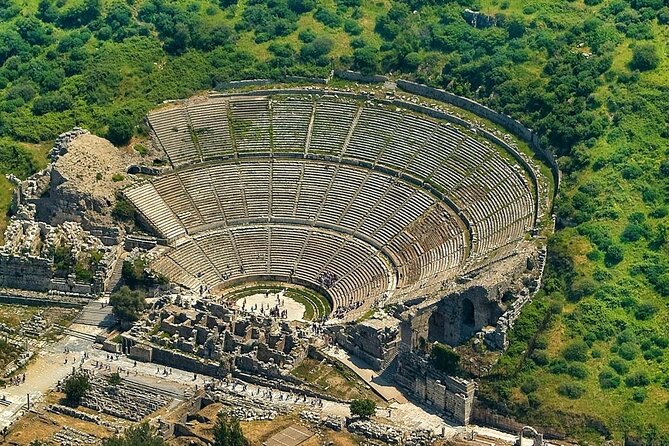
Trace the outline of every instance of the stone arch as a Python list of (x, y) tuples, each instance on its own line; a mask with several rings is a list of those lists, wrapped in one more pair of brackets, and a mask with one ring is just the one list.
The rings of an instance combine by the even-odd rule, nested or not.
[(475, 326), (476, 320), (476, 314), (475, 307), (472, 301), (468, 298), (463, 298), (461, 306), (461, 320), (463, 325), (466, 326), (471, 327)]
[(445, 331), (446, 325), (446, 319), (443, 313), (439, 311), (433, 311), (429, 318), (428, 325), (428, 341), (433, 342), (433, 341), (444, 342)]
[[(519, 442), (520, 446), (526, 445), (539, 446), (543, 446), (543, 435), (534, 428), (530, 426), (523, 426), (519, 433)], [(527, 439), (532, 441), (523, 441)]]

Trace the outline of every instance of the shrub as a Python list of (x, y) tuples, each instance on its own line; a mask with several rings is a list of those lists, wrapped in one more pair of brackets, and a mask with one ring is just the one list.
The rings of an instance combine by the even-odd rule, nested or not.
[(529, 406), (534, 409), (536, 409), (540, 407), (542, 402), (539, 396), (535, 393), (531, 393), (527, 395), (528, 401)]
[(558, 358), (550, 364), (549, 369), (550, 372), (554, 374), (563, 374), (567, 373), (568, 365), (568, 364), (564, 359), (560, 358)]
[(622, 261), (624, 257), (624, 254), (622, 248), (616, 245), (611, 245), (606, 251), (605, 257), (604, 259), (606, 266), (611, 267), (616, 265)]
[(642, 371), (637, 371), (631, 374), (625, 378), (625, 383), (627, 387), (642, 387), (646, 386), (650, 384), (650, 378), (648, 372), (641, 370)]
[(238, 419), (224, 412), (219, 412), (216, 423), (213, 430), (213, 446), (247, 446), (250, 444), (248, 440), (244, 435)]
[(139, 291), (132, 291), (127, 286), (123, 286), (118, 292), (113, 293), (110, 297), (109, 302), (113, 307), (113, 313), (121, 322), (133, 322), (138, 320), (139, 316), (145, 305), (145, 294)]
[(369, 418), (375, 414), (376, 407), (376, 403), (369, 399), (353, 399), (350, 404), (350, 411), (353, 416), (365, 419)]
[(536, 391), (539, 387), (539, 383), (538, 382), (535, 378), (531, 377), (530, 377), (523, 382), (520, 387), (521, 391), (525, 394), (529, 394)]
[(347, 33), (351, 35), (356, 36), (361, 34), (363, 30), (362, 26), (355, 20), (351, 19), (348, 19), (344, 21), (344, 29)]
[(588, 371), (584, 364), (578, 363), (572, 363), (568, 365), (567, 374), (573, 377), (581, 380), (585, 379), (588, 375)]
[(644, 302), (638, 306), (634, 316), (639, 320), (647, 320), (652, 318), (658, 310), (657, 306), (655, 304), (648, 302)]
[(64, 391), (68, 403), (76, 406), (90, 389), (91, 387), (88, 375), (83, 372), (77, 372), (70, 375), (64, 382)]
[(136, 446), (140, 445), (145, 446), (166, 446), (167, 444), (163, 438), (150, 427), (148, 423), (144, 422), (138, 425), (128, 427), (122, 434), (113, 436), (102, 441), (102, 446)]
[(549, 364), (550, 360), (548, 354), (545, 350), (537, 349), (532, 352), (531, 358), (534, 362), (536, 364), (539, 366), (543, 366)]
[(135, 209), (132, 204), (128, 201), (124, 199), (118, 199), (115, 204), (114, 208), (112, 210), (112, 216), (118, 220), (129, 221), (133, 221), (135, 217)]
[(442, 371), (447, 374), (457, 374), (460, 357), (456, 352), (444, 344), (436, 343), (433, 347), (431, 353), (431, 361), (435, 368)]
[(133, 146), (134, 150), (137, 151), (140, 156), (145, 156), (148, 154), (149, 150), (145, 145), (141, 144), (138, 143)]
[(338, 28), (341, 24), (341, 19), (335, 11), (323, 7), (319, 7), (314, 14), (314, 18), (318, 21), (331, 28)]
[(558, 387), (558, 393), (570, 399), (577, 399), (581, 397), (585, 392), (585, 388), (581, 385), (577, 383), (570, 383), (561, 383)]
[(120, 182), (124, 180), (125, 179), (124, 175), (123, 175), (119, 173), (114, 173), (111, 178), (113, 182)]
[(620, 378), (615, 371), (609, 368), (605, 368), (599, 375), (599, 384), (602, 389), (606, 389), (617, 388), (620, 384)]
[(588, 347), (587, 343), (582, 340), (576, 340), (569, 343), (564, 349), (562, 354), (565, 359), (569, 361), (573, 361), (584, 362), (587, 360), (589, 347)]
[(135, 123), (131, 115), (126, 111), (117, 111), (110, 116), (107, 121), (108, 129), (106, 137), (109, 141), (118, 146), (126, 145), (130, 140), (133, 135)]
[(622, 358), (628, 361), (632, 361), (636, 358), (638, 351), (637, 347), (631, 343), (625, 342), (619, 346), (617, 354)]
[(107, 379), (108, 383), (113, 386), (116, 386), (120, 384), (122, 379), (121, 378), (120, 374), (117, 372), (113, 372)]
[(638, 388), (633, 391), (632, 398), (635, 402), (639, 402), (640, 403), (644, 402), (647, 397), (647, 390), (644, 388)]
[(652, 70), (658, 66), (660, 59), (656, 45), (649, 43), (643, 43), (635, 46), (633, 50), (633, 56), (630, 65), (632, 69), (643, 71)]
[(609, 361), (609, 366), (614, 370), (620, 375), (625, 375), (629, 370), (629, 365), (623, 360), (619, 358), (614, 358)]

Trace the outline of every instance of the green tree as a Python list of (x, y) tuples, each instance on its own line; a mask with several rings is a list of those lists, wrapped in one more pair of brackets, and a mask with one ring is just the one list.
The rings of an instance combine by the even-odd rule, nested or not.
[(458, 366), (460, 358), (458, 354), (454, 350), (443, 344), (439, 343), (435, 343), (431, 351), (430, 359), (435, 368), (444, 372), (447, 374), (456, 374), (458, 370)]
[(109, 301), (113, 308), (114, 315), (122, 322), (134, 322), (138, 319), (145, 306), (145, 296), (143, 292), (137, 290), (133, 291), (127, 286), (123, 286), (119, 291), (112, 294)]
[(105, 446), (166, 446), (167, 444), (149, 425), (149, 424), (145, 422), (138, 425), (130, 427), (124, 431), (122, 435), (119, 435), (103, 440), (102, 445)]
[(78, 405), (81, 400), (90, 389), (91, 387), (88, 375), (83, 372), (77, 372), (70, 375), (64, 382), (64, 392), (68, 403), (74, 406)]
[(133, 135), (135, 125), (134, 120), (130, 114), (126, 111), (116, 111), (107, 120), (108, 129), (107, 134), (107, 139), (115, 145), (120, 146), (128, 144), (128, 143)]
[(120, 384), (122, 380), (121, 375), (117, 372), (113, 372), (107, 379), (108, 383), (113, 386), (116, 386)]
[(357, 417), (364, 419), (368, 419), (375, 414), (376, 408), (376, 404), (373, 400), (367, 399), (353, 399), (350, 404), (350, 411), (352, 416)]
[(621, 262), (624, 258), (624, 253), (622, 247), (615, 245), (611, 245), (606, 251), (604, 259), (606, 266), (611, 267), (616, 265)]
[(238, 419), (230, 415), (226, 412), (221, 411), (218, 415), (213, 431), (213, 446), (248, 446), (250, 443), (245, 437), (243, 433)]
[(571, 342), (567, 345), (563, 351), (563, 357), (569, 361), (573, 361), (584, 362), (588, 359), (588, 352), (589, 348), (586, 342), (582, 340), (576, 340)]
[(374, 75), (378, 71), (379, 57), (377, 50), (368, 46), (355, 49), (353, 53), (353, 68), (359, 71), (364, 75), (369, 76)]
[(641, 43), (633, 48), (633, 56), (630, 64), (631, 68), (641, 71), (647, 71), (656, 68), (659, 64), (660, 59), (656, 45), (649, 43)]

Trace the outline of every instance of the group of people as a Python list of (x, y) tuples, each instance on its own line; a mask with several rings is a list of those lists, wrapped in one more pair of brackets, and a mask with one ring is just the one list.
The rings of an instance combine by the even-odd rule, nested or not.
[[(10, 380), (10, 385), (19, 385), (26, 382), (26, 375), (24, 372), (23, 374), (14, 376)], [(3, 398), (4, 400), (4, 395)]]
[[(285, 300), (286, 299), (282, 298), (283, 292), (276, 294), (276, 301), (273, 307), (269, 302), (265, 304), (261, 302), (260, 304), (256, 303), (249, 308), (249, 312), (254, 313), (259, 310), (260, 314), (264, 315), (266, 314), (273, 317), (278, 318), (286, 319), (288, 316), (288, 310), (280, 307), (285, 307)], [(244, 298), (241, 304), (241, 310), (246, 311), (247, 300)], [(269, 298), (270, 293), (267, 290), (264, 297)]]

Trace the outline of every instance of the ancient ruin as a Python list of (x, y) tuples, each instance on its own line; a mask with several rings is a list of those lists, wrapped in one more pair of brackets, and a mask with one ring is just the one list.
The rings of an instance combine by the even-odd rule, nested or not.
[[(117, 368), (129, 381), (121, 388), (107, 382), (108, 366), (96, 360), (90, 372), (92, 389), (81, 406), (121, 419), (139, 421), (175, 399), (190, 399), (191, 395), (150, 391), (131, 379), (137, 363), (155, 366), (155, 373), (168, 379), (175, 370), (207, 378), (185, 419), (196, 421), (211, 403), (229, 406), (240, 419), (272, 419), (295, 403), (304, 406), (303, 419), (318, 425), (341, 430), (348, 421), (320, 410), (324, 401), (334, 405), (345, 403), (293, 374), (304, 361), (327, 361), (326, 348), (342, 349), (365, 364), (376, 376), (392, 381), (412, 402), (429, 407), (445, 420), (466, 425), (471, 421), (476, 385), (472, 380), (450, 375), (434, 365), (430, 353), (435, 344), (456, 350), (476, 341), (497, 352), (508, 347), (507, 332), (540, 285), (545, 261), (545, 236), (551, 227), (548, 184), (535, 161), (517, 147), (510, 136), (486, 128), (424, 98), (401, 93), (394, 84), (384, 94), (320, 89), (260, 90), (237, 94), (216, 94), (168, 103), (147, 115), (146, 124), (151, 138), (148, 157), (118, 148), (78, 127), (57, 139), (47, 169), (16, 185), (13, 213), (0, 254), (0, 285), (10, 296), (82, 305), (116, 290), (132, 267), (153, 280), (145, 311), (113, 336), (94, 337), (111, 362), (118, 356), (133, 362), (132, 368)], [(386, 444), (430, 444), (436, 433), (423, 427), (403, 428), (358, 421), (347, 425), (347, 430)], [(202, 437), (190, 422), (163, 422), (160, 427), (173, 436)], [(53, 413), (102, 422), (68, 407), (52, 405)], [(57, 438), (76, 438), (85, 443), (85, 435), (63, 430)], [(288, 316), (286, 301), (299, 311)]]

